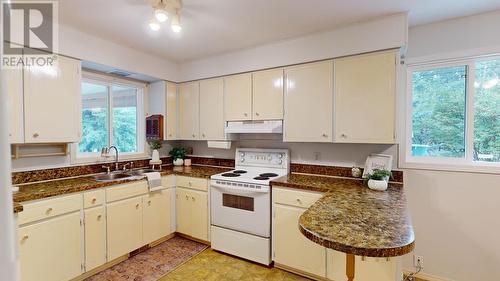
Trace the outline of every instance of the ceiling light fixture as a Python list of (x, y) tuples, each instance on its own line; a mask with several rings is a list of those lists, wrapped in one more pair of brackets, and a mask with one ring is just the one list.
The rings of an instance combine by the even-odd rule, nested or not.
[(155, 17), (158, 21), (159, 22), (165, 22), (168, 18), (168, 12), (166, 9), (166, 5), (163, 0), (161, 0), (155, 8), (154, 13)]
[(153, 20), (150, 20), (149, 25), (150, 29), (154, 31), (156, 31), (160, 30), (161, 27), (159, 22), (155, 19), (151, 19)]
[(182, 27), (180, 23), (180, 17), (178, 13), (174, 14), (171, 21), (171, 26), (172, 30), (176, 33), (179, 33), (182, 29)]
[(173, 32), (178, 33), (182, 30), (180, 15), (180, 11), (182, 7), (182, 0), (157, 0), (153, 6), (153, 18), (149, 22), (149, 27), (154, 31), (158, 31), (161, 27), (161, 23), (166, 22), (170, 15), (171, 19), (171, 28)]

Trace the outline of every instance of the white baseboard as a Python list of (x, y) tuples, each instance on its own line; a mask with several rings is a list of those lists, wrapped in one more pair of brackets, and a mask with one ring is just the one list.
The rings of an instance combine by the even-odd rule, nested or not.
[[(416, 277), (428, 281), (455, 281), (455, 280), (438, 276), (425, 273), (422, 272), (414, 276)], [(414, 272), (413, 270), (405, 269), (403, 269), (403, 273), (406, 275), (410, 274), (410, 273)]]

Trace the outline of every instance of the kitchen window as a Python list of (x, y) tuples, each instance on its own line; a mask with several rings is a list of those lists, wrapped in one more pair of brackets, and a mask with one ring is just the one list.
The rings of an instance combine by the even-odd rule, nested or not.
[(496, 172), (500, 172), (500, 57), (485, 57), (442, 63), (414, 65), (408, 67), (407, 78), (406, 129), (405, 158), (402, 166), (410, 168), (437, 168), (441, 167), (445, 169)]
[(76, 151), (74, 154), (76, 162), (89, 162), (98, 161), (100, 157), (101, 149), (106, 146), (114, 145), (118, 148), (121, 160), (128, 158), (140, 157), (144, 156), (144, 126), (142, 120), (144, 120), (144, 90), (147, 85), (144, 84), (93, 73), (85, 73), (83, 77), (81, 86), (82, 94), (82, 137), (81, 142), (74, 147)]

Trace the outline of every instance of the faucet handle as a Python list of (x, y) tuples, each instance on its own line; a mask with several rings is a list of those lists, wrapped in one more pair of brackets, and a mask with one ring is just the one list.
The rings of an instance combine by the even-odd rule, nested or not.
[(101, 157), (108, 157), (109, 151), (110, 150), (106, 147), (103, 147), (101, 150)]
[(102, 168), (107, 170), (107, 174), (109, 174), (111, 171), (111, 167), (109, 166), (103, 165)]

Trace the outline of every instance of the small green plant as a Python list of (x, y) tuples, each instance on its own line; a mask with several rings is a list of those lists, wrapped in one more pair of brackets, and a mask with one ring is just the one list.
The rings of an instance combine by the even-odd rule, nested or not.
[(390, 177), (391, 178), (392, 178), (392, 174), (390, 171), (383, 169), (375, 169), (374, 168), (373, 173), (367, 175), (365, 179), (367, 181), (371, 179), (376, 180), (385, 180)]
[(176, 147), (178, 148), (173, 148), (169, 153), (169, 155), (174, 159), (172, 160), (180, 159), (184, 159), (186, 155), (186, 149), (181, 147)]
[(163, 144), (162, 143), (162, 142), (158, 140), (154, 140), (150, 142), (150, 148), (153, 150), (157, 150), (161, 149)]

